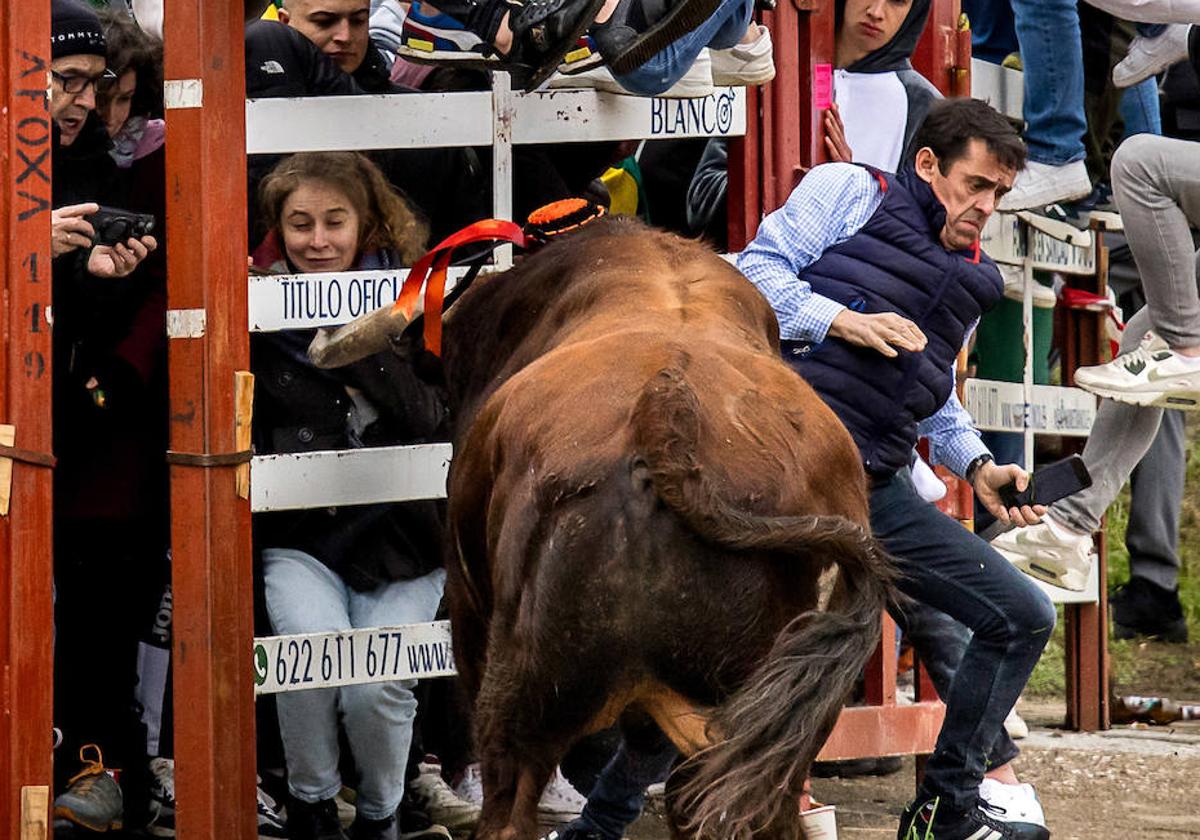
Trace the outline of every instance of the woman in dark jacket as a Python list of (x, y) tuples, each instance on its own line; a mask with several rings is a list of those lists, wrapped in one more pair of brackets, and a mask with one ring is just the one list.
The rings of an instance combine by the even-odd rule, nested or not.
[[(261, 550), (267, 610), (276, 634), (298, 634), (432, 621), (441, 598), (445, 572), (440, 567), (441, 511), (434, 501), (259, 514), (255, 521), (255, 541)], [(255, 439), (260, 454), (426, 442), (441, 439), (446, 416), (441, 396), (417, 378), (411, 366), (387, 352), (337, 370), (319, 370), (309, 364), (305, 351), (314, 331), (300, 330), (254, 336), (251, 359), (256, 376)], [(294, 838), (341, 838), (334, 797), (340, 789), (338, 734), (339, 715), (359, 773), (356, 819), (350, 831), (355, 840), (397, 837), (396, 811), (401, 799), (416, 706), (411, 682), (395, 681), (284, 693), (276, 700), (289, 775), (288, 835)], [(285, 158), (262, 183), (260, 197), (269, 234), (253, 256), (256, 269), (289, 274), (389, 268), (411, 261), (421, 253), (426, 230), (369, 159), (355, 153), (307, 153)]]

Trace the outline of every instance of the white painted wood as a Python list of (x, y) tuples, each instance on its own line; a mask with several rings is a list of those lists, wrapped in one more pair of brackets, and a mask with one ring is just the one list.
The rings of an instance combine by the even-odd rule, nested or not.
[[(1027, 408), (1026, 412), (1023, 447), (1024, 454), (1023, 463), (1032, 469), (1034, 464), (1035, 431), (1032, 424), (1029, 409), (1034, 403), (1034, 370), (1033, 349), (1034, 345), (1033, 306), (1033, 291), (1035, 283), (1033, 261), (1026, 259), (1022, 275), (1022, 322), (1023, 364), (1022, 394), (1024, 403)], [(1026, 226), (1027, 242), (1031, 244), (1037, 233), (1032, 227)], [(1027, 250), (1033, 250), (1033, 246), (1027, 244)]]
[[(510, 74), (503, 72), (493, 72), (492, 76), (493, 118), (493, 217), (497, 219), (513, 219), (513, 207), (512, 196), (514, 123), (516, 119), (516, 94), (512, 91)], [(511, 268), (514, 261), (514, 246), (510, 243), (498, 244), (494, 252), (494, 260), (500, 270)]]
[[(249, 328), (252, 333), (341, 325), (395, 300), (409, 272), (408, 267), (398, 269), (286, 275), (251, 275), (248, 279), (248, 304)], [(446, 291), (450, 291), (469, 270), (467, 266), (452, 266), (448, 273)]]
[(295, 152), (479, 145), (492, 144), (491, 93), (469, 92), (246, 100), (247, 150), (249, 154)]
[[(443, 146), (492, 145), (494, 125), (493, 92), (468, 92), (246, 100), (248, 154)], [(746, 128), (746, 96), (744, 88), (722, 88), (707, 97), (683, 100), (628, 96), (586, 89), (510, 94), (513, 108), (511, 127), (513, 143), (547, 143), (744, 135)]]
[(1027, 254), (1033, 252), (1033, 267), (1039, 270), (1058, 271), (1070, 274), (1090, 275), (1095, 273), (1095, 240), (1093, 236), (1091, 248), (1078, 247), (1056, 239), (1041, 231), (1031, 231), (1032, 246), (1026, 240), (1026, 226), (1015, 214), (1003, 213), (994, 213), (985, 225), (980, 238), (982, 250), (997, 262), (1013, 265), (1023, 265)]
[(986, 101), (1003, 114), (1016, 121), (1023, 122), (1023, 74), (1019, 71), (1007, 68), (974, 57), (971, 61), (971, 93), (972, 97)]
[(335, 632), (263, 637), (254, 639), (253, 658), (256, 695), (379, 682), (451, 676), (455, 673), (449, 620), (426, 623), (357, 629)]
[(1027, 406), (1022, 383), (980, 379), (968, 379), (965, 383), (964, 404), (979, 430), (1022, 433), (1028, 427), (1036, 433), (1080, 437), (1088, 436), (1096, 414), (1096, 397), (1080, 389), (1046, 385), (1032, 385), (1032, 397)]
[(251, 511), (261, 512), (446, 498), (446, 479), (452, 448), (448, 443), (255, 456), (251, 462)]
[(558, 90), (518, 97), (513, 133), (515, 143), (602, 141), (717, 136), (740, 136), (746, 133), (746, 97), (745, 88), (718, 88), (708, 96), (682, 100), (631, 96), (588, 90)]

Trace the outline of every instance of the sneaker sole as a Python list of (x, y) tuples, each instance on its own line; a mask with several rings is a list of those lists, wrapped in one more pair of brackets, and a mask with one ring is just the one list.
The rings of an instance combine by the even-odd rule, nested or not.
[(1032, 211), (1036, 208), (1041, 208), (1052, 204), (1073, 201), (1083, 198), (1090, 194), (1092, 189), (1090, 181), (1085, 188), (1082, 183), (1076, 188), (1064, 195), (1047, 192), (1035, 196), (1019, 207), (1011, 206), (1001, 206), (997, 207), (998, 212), (1015, 213), (1026, 211)]
[(1142, 637), (1143, 638), (1156, 639), (1163, 642), (1175, 644), (1183, 644), (1188, 642), (1188, 629), (1186, 620), (1181, 619), (1163, 628), (1158, 628), (1155, 632), (1120, 624), (1114, 621), (1113, 628), (1113, 635), (1115, 639), (1124, 640)]
[(1022, 556), (1015, 558), (1010, 558), (1010, 562), (1018, 569), (1029, 576), (1049, 585), (1062, 589), (1075, 592), (1083, 592), (1086, 588), (1086, 574), (1082, 583), (1077, 586), (1071, 585), (1058, 573), (1043, 566), (1038, 565), (1036, 560)]
[(75, 813), (71, 808), (57, 805), (52, 813), (55, 818), (67, 820), (73, 824), (87, 829), (94, 832), (101, 833), (112, 830), (114, 831), (123, 829), (123, 822), (119, 819), (113, 820), (107, 823), (99, 823), (91, 822)]
[(746, 75), (732, 74), (724, 75), (713, 72), (713, 85), (717, 87), (748, 87), (759, 86), (772, 81), (776, 74), (773, 66), (769, 73), (765, 71), (752, 75)]
[(610, 65), (615, 74), (622, 75), (629, 73), (646, 63), (652, 57), (683, 36), (697, 28), (719, 8), (721, 0), (692, 0), (678, 5), (660, 21), (648, 30), (620, 55), (613, 57)]
[(1149, 392), (1145, 393), (1118, 391), (1102, 387), (1079, 384), (1078, 387), (1090, 393), (1122, 403), (1144, 407), (1154, 407), (1178, 410), (1200, 410), (1200, 391)]
[(460, 68), (487, 70), (498, 70), (504, 68), (499, 59), (495, 57), (486, 57), (481, 55), (447, 51), (428, 51), (417, 49), (402, 43), (397, 50), (397, 55), (415, 63), (430, 65), (452, 66)]

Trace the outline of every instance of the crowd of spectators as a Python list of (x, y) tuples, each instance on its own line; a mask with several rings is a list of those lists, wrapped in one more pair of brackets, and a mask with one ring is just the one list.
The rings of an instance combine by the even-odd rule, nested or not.
[[(1131, 580), (1113, 596), (1117, 635), (1187, 640), (1177, 589), (1184, 409), (1200, 405), (1200, 317), (1192, 227), (1200, 222), (1200, 89), (1196, 77), (1200, 4), (1191, 0), (965, 0), (976, 56), (1025, 70), (1024, 139), (982, 102), (947, 102), (910, 64), (931, 0), (837, 0), (833, 101), (821, 124), (829, 164), (810, 171), (740, 256), (737, 265), (777, 310), (786, 359), (835, 407), (861, 447), (872, 490), (872, 525), (891, 553), (913, 562), (908, 605), (895, 616), (949, 705), (940, 745), (899, 836), (918, 823), (929, 838), (1049, 837), (1036, 795), (1012, 770), (1018, 750), (1003, 726), (1054, 623), (1053, 608), (1023, 574), (1078, 590), (1092, 567), (1092, 532), (1132, 472)], [(54, 812), (57, 828), (101, 832), (122, 826), (174, 837), (174, 772), (169, 713), (170, 583), (164, 218), (166, 207), (161, 0), (52, 0), (54, 417), (55, 725), (61, 731)], [(774, 77), (770, 30), (754, 21), (754, 0), (438, 0), (246, 0), (246, 96), (268, 98), (486, 89), (490, 72), (511, 72), (516, 87), (594, 88), (628, 95), (707, 96), (720, 86), (765, 84)], [(1084, 455), (1096, 485), (1050, 508), (1003, 509), (994, 490), (1025, 475), (1021, 465), (996, 463), (953, 394), (953, 359), (1004, 287), (977, 240), (993, 210), (1039, 213), (1085, 226), (1091, 213), (1121, 211), (1129, 246), (1114, 250), (1114, 276), (1133, 314), (1114, 362), (1076, 373), (1075, 383), (1105, 397)], [(315, 840), (434, 840), (471, 826), (483, 795), (462, 704), (452, 689), (400, 681), (286, 693), (260, 704), (259, 836)], [(272, 275), (401, 268), (449, 234), (490, 215), (491, 147), (258, 155), (248, 159), (250, 271)], [(434, 620), (442, 597), (442, 505), (413, 502), (255, 515), (254, 540), (259, 634), (312, 633)], [(448, 440), (444, 394), (407, 359), (388, 352), (329, 372), (308, 363), (311, 329), (253, 335), (256, 453), (268, 454)], [(727, 140), (519, 145), (514, 152), (514, 216), (578, 195), (726, 248)], [(558, 770), (538, 809), (566, 840), (616, 840), (641, 811), (647, 786), (668, 774), (677, 754), (667, 739), (607, 747), (598, 778), (573, 774), (588, 800)], [(970, 481), (984, 505), (1017, 528), (988, 545), (960, 530), (942, 530), (929, 503), (940, 486), (913, 448), (918, 432), (930, 441), (930, 458)], [(906, 304), (887, 309), (872, 289), (931, 296), (919, 274), (881, 265), (894, 244), (969, 290), (931, 321)], [(925, 360), (889, 402), (886, 433), (869, 393), (846, 397), (846, 376), (881, 382), (907, 357)], [(151, 233), (108, 243), (94, 225), (101, 207), (154, 217)], [(993, 569), (987, 608), (962, 595), (973, 567)], [(343, 817), (344, 787), (355, 791), (353, 819)], [(632, 203), (616, 191), (621, 179), (635, 180)]]

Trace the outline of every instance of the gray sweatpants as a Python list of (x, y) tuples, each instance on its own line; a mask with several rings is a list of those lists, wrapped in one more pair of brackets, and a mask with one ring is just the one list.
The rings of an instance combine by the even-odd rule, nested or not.
[[(1195, 251), (1188, 221), (1200, 226), (1200, 143), (1144, 134), (1127, 139), (1112, 157), (1112, 178), (1115, 198), (1123, 219), (1126, 236), (1139, 269), (1147, 305), (1128, 321), (1121, 344), (1122, 354), (1137, 347), (1146, 331), (1155, 330), (1170, 346), (1200, 346), (1200, 288), (1198, 284), (1198, 255)], [(1130, 405), (1102, 399), (1083, 457), (1093, 478), (1093, 486), (1052, 506), (1057, 519), (1076, 529), (1086, 531), (1098, 529), (1101, 518), (1150, 447), (1159, 430), (1163, 409)]]

